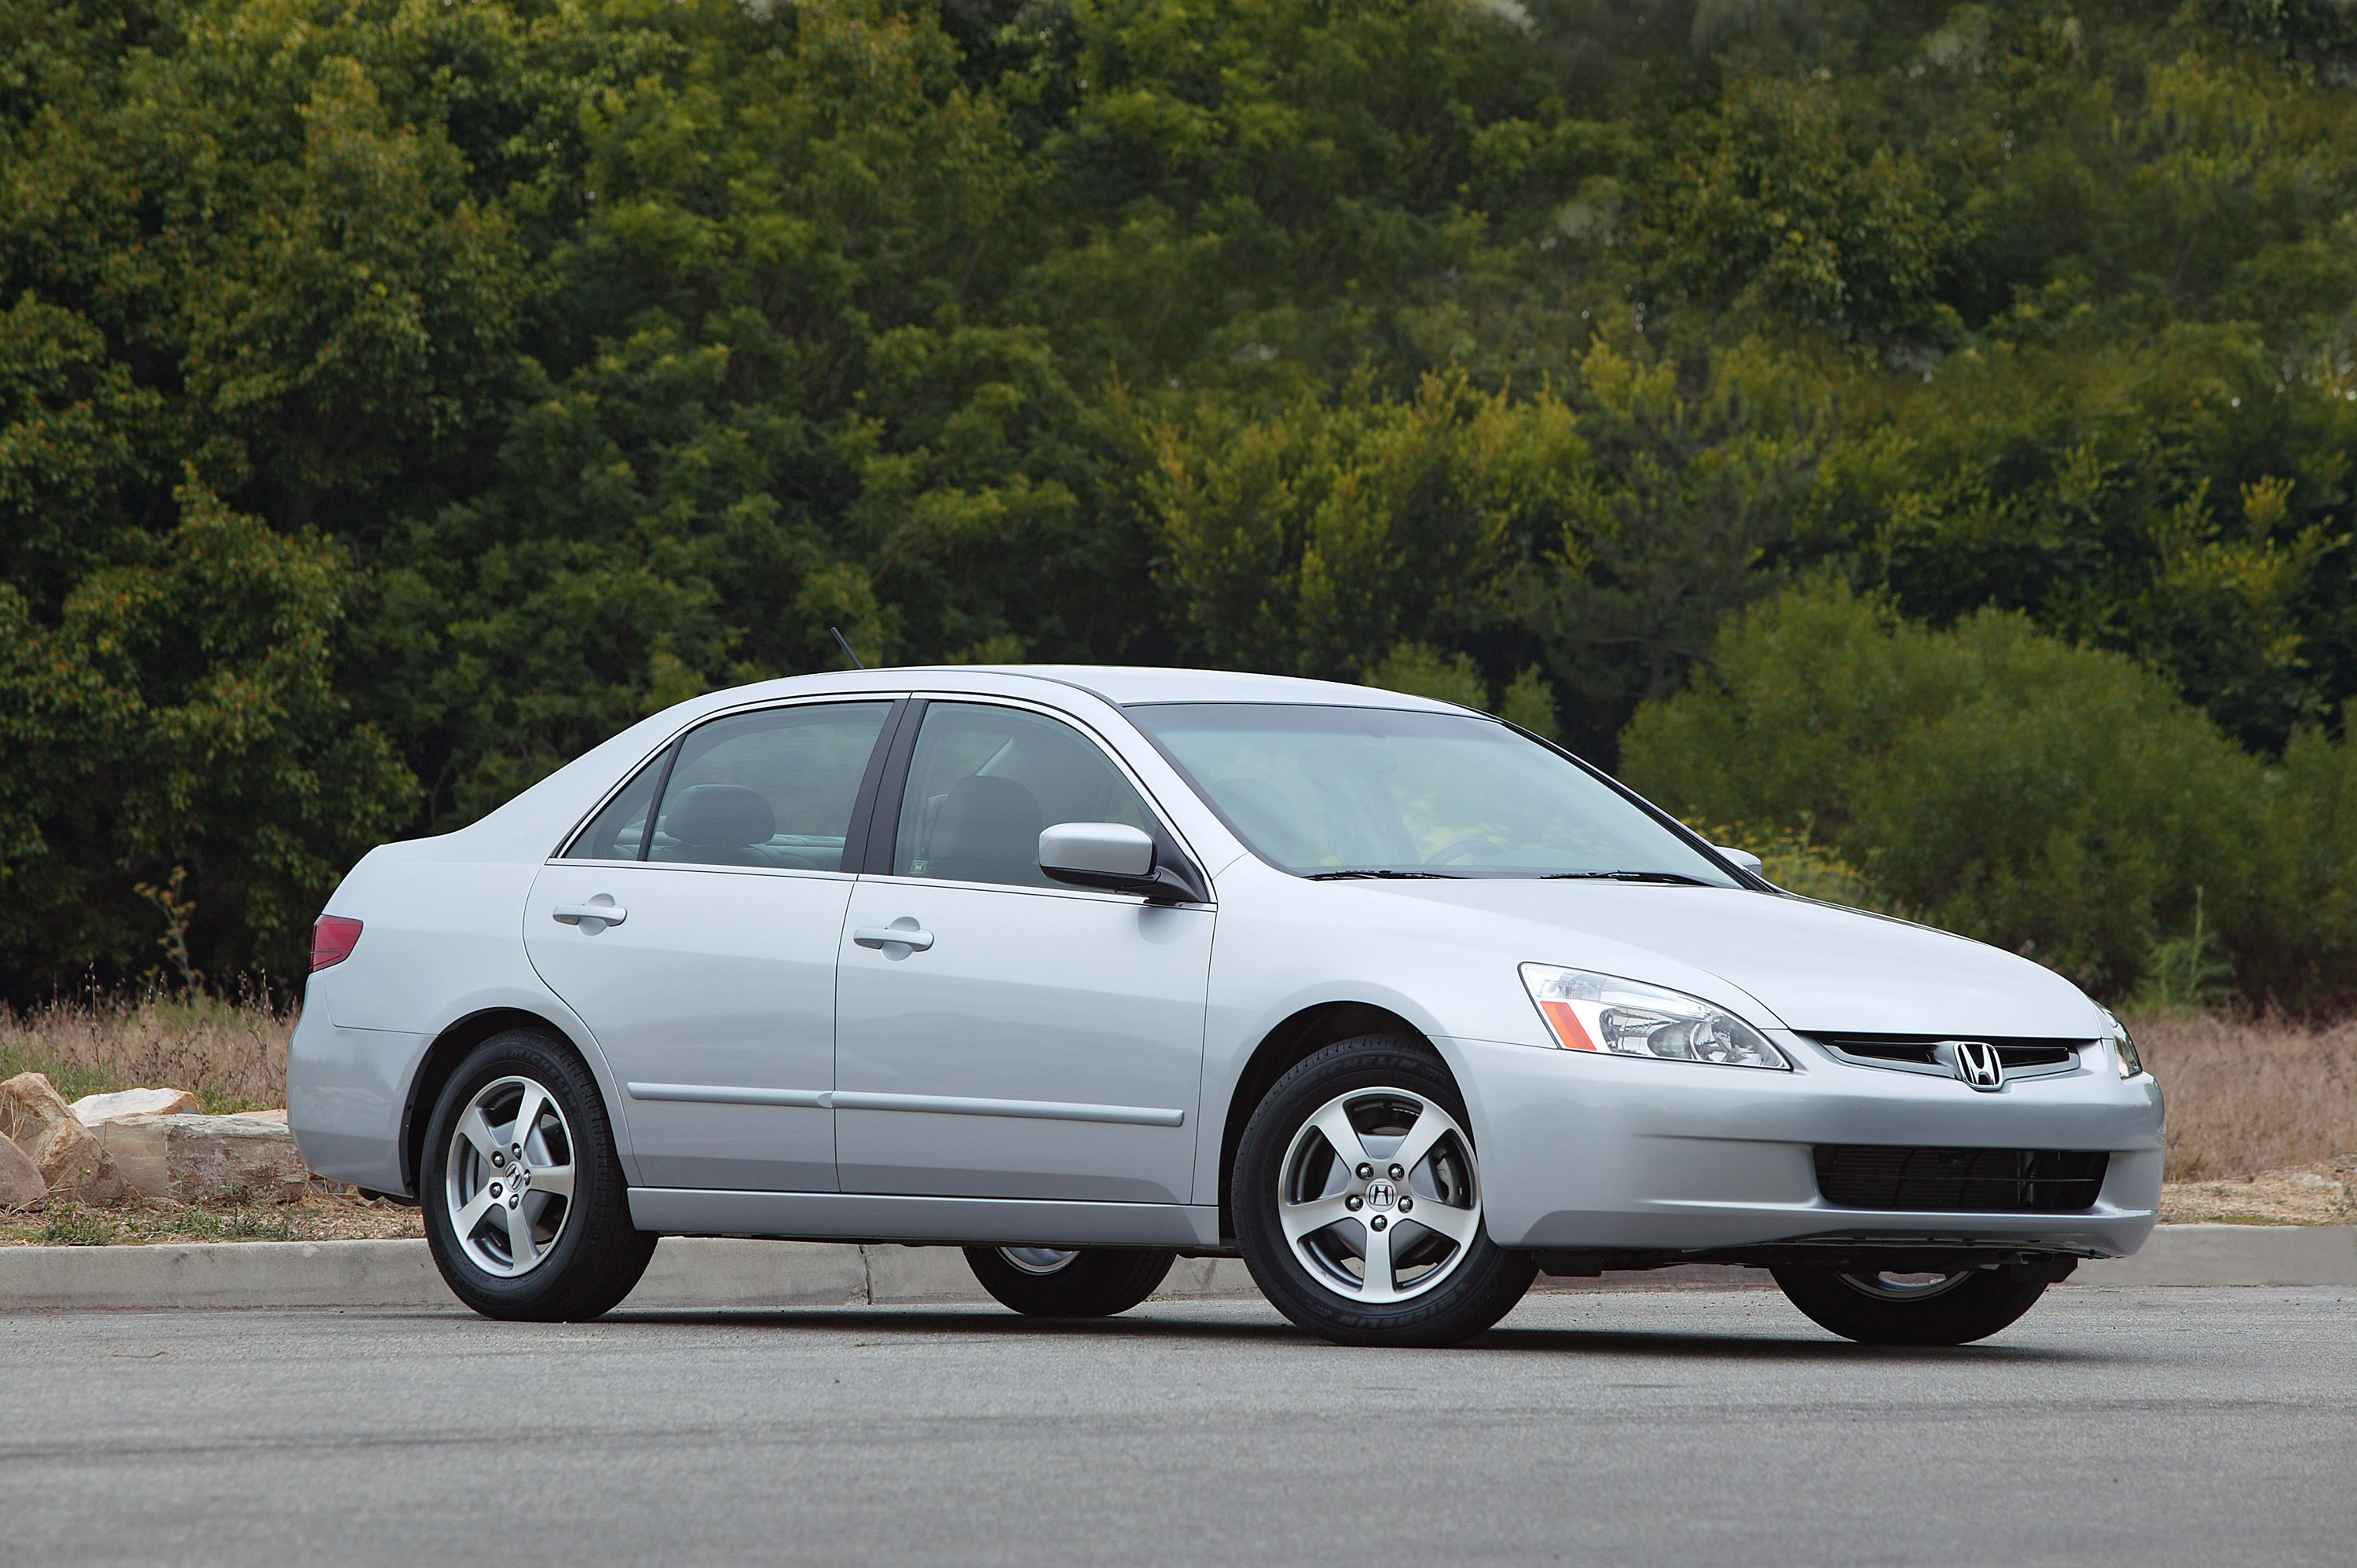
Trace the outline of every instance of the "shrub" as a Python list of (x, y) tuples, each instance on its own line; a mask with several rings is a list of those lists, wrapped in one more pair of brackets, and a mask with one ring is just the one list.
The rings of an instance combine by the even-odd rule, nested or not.
[[(2239, 966), (2247, 951), (2284, 940), (2265, 889), (2280, 877), (2266, 768), (2128, 657), (2072, 646), (2038, 631), (2023, 616), (1985, 609), (1942, 631), (1901, 622), (1884, 602), (1820, 582), (1729, 618), (1707, 666), (1683, 693), (1642, 708), (1622, 736), (1623, 772), (1633, 786), (1688, 819), (1780, 825), (1838, 853), (1889, 902), (1921, 919), (2039, 958), (2104, 996), (2126, 995), (2160, 944), (2191, 927), (2200, 905)], [(2357, 855), (2357, 779), (2309, 762), (2318, 800), (2350, 800), (2348, 842)]]

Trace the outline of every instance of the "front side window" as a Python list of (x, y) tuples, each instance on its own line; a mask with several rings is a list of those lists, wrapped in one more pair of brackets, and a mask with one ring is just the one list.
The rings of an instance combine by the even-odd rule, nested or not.
[(862, 780), (891, 703), (888, 702), (810, 704), (731, 715), (704, 725), (685, 736), (663, 791), (647, 858), (652, 862), (770, 869), (837, 871), (843, 868), (845, 841)]
[(1038, 866), (1039, 834), (1048, 827), (1069, 822), (1119, 822), (1155, 833), (1156, 821), (1139, 795), (1097, 746), (1067, 725), (1022, 710), (976, 703), (936, 703), (928, 707), (915, 748), (895, 840), (894, 875), (1035, 887), (1056, 886)]
[(1737, 886), (1726, 872), (1640, 807), (1564, 757), (1489, 719), (1445, 713), (1286, 704), (1173, 703), (1139, 705), (1125, 710), (1263, 859), (1297, 875), (1401, 875), (1450, 876), (1647, 876)]

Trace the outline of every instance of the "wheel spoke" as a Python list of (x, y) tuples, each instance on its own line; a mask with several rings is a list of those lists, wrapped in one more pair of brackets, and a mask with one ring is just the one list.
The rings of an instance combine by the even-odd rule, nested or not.
[(471, 1237), (488, 1211), (498, 1204), (486, 1188), (472, 1198), (453, 1218), (454, 1230), (462, 1242)]
[(1393, 1161), (1401, 1165), (1405, 1172), (1413, 1173), (1440, 1139), (1455, 1129), (1454, 1122), (1437, 1106), (1426, 1101), (1423, 1106), (1417, 1118), (1393, 1155)]
[(1341, 1220), (1350, 1213), (1343, 1197), (1338, 1196), (1306, 1202), (1280, 1204), (1279, 1211), (1280, 1222), (1288, 1240), (1297, 1242), (1308, 1234)]
[(500, 1147), (479, 1105), (469, 1107), (457, 1122), (457, 1130), (487, 1162)]
[(522, 1273), (538, 1259), (538, 1248), (533, 1235), (533, 1222), (520, 1205), (504, 1209), (507, 1231), (510, 1239), (511, 1273)]
[(531, 1188), (533, 1192), (571, 1198), (574, 1191), (575, 1167), (570, 1164), (547, 1167), (533, 1167), (531, 1171)]
[(1361, 1163), (1370, 1163), (1370, 1158), (1355, 1129), (1349, 1121), (1344, 1103), (1338, 1101), (1323, 1108), (1312, 1123), (1327, 1141), (1338, 1159), (1353, 1169)]
[(527, 1080), (524, 1085), (516, 1117), (510, 1133), (510, 1142), (514, 1144), (524, 1144), (533, 1131), (547, 1098), (539, 1086)]
[(1392, 1230), (1376, 1230), (1365, 1226), (1363, 1235), (1365, 1273), (1361, 1295), (1362, 1301), (1376, 1303), (1391, 1302), (1398, 1297), (1392, 1261)]
[(1469, 1247), (1480, 1226), (1480, 1216), (1477, 1210), (1455, 1208), (1431, 1199), (1419, 1199), (1413, 1211), (1400, 1222), (1417, 1224), (1448, 1238), (1461, 1247)]

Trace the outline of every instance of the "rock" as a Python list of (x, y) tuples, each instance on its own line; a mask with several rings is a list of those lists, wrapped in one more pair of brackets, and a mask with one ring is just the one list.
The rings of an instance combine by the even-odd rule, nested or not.
[(109, 1094), (90, 1095), (73, 1102), (69, 1109), (86, 1127), (96, 1128), (110, 1120), (124, 1116), (196, 1112), (197, 1099), (187, 1090), (167, 1088), (139, 1088)]
[(33, 1160), (12, 1141), (0, 1137), (0, 1212), (20, 1208), (46, 1196), (47, 1186)]
[(82, 1124), (43, 1074), (25, 1073), (0, 1082), (0, 1133), (31, 1159), (48, 1190), (94, 1204), (113, 1203), (123, 1197), (130, 1188), (95, 1133)]
[(195, 1200), (231, 1198), (283, 1202), (301, 1197), (310, 1178), (282, 1112), (216, 1116), (179, 1113), (116, 1118), (102, 1128), (106, 1152), (129, 1185), (149, 1197)]

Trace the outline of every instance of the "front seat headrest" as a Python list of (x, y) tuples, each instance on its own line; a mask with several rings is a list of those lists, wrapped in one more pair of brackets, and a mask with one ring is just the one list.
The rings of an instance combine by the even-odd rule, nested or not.
[(931, 833), (932, 852), (928, 857), (927, 875), (942, 878), (1032, 885), (1045, 881), (1038, 867), (1039, 837), (1045, 824), (1038, 801), (1028, 787), (1014, 779), (975, 774), (954, 781), (947, 794)]

